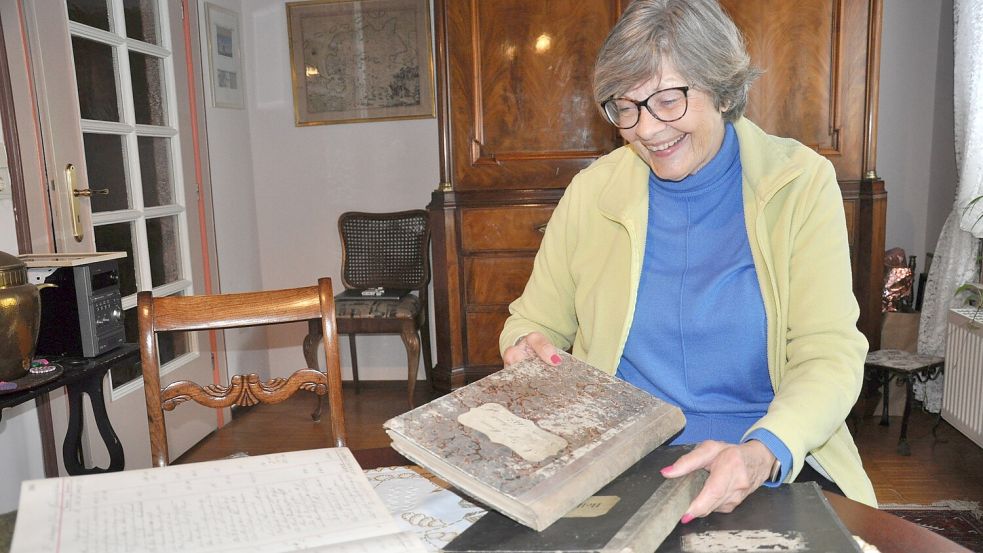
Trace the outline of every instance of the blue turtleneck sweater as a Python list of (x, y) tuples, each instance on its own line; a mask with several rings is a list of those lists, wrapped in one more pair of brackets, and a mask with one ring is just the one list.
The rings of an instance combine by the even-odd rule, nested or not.
[[(662, 181), (652, 172), (649, 184), (648, 224), (643, 264), (634, 317), (617, 373), (619, 377), (683, 409), (688, 423), (673, 444), (694, 443), (709, 439), (739, 443), (747, 429), (764, 415), (774, 395), (769, 378), (767, 363), (767, 321), (746, 231), (742, 195), (742, 176), (738, 141), (732, 125), (727, 122), (722, 147), (708, 165), (680, 181)], [(791, 452), (773, 433), (758, 429), (746, 438), (761, 440), (781, 462), (781, 482), (791, 465)]]

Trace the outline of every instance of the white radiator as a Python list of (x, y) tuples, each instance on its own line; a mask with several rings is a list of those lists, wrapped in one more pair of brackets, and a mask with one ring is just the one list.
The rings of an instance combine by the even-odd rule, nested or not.
[(983, 311), (973, 307), (950, 310), (948, 318), (944, 386), (941, 415), (945, 420), (983, 448)]

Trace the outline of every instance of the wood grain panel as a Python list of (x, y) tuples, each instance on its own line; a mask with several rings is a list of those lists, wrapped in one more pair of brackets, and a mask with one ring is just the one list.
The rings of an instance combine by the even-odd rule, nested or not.
[(507, 309), (503, 307), (499, 310), (491, 311), (470, 312), (467, 316), (467, 362), (468, 366), (481, 365), (496, 365), (501, 366), (502, 362), (498, 347), (498, 340), (508, 315)]
[(524, 257), (472, 257), (466, 260), (465, 265), (467, 288), (467, 301), (469, 305), (506, 305), (510, 303), (521, 295), (530, 276), (535, 258), (531, 255)]
[(526, 0), (456, 0), (445, 3), (447, 44), (448, 73), (455, 85), (448, 90), (452, 168), (450, 179), (455, 190), (546, 188), (564, 188), (576, 173), (596, 158), (621, 144), (617, 132), (604, 122), (593, 103), (590, 82), (594, 56), (620, 12), (620, 0), (557, 0), (530, 2)]
[(490, 208), (469, 208), (461, 210), (461, 245), (466, 252), (487, 251), (513, 251), (517, 250), (534, 251), (538, 250), (546, 224), (549, 220), (554, 206)]
[(744, 34), (753, 63), (765, 72), (752, 88), (746, 115), (769, 133), (794, 138), (832, 160), (839, 180), (859, 180), (865, 177), (864, 155), (873, 155), (874, 150), (865, 147), (868, 130), (865, 112), (873, 106), (868, 106), (868, 29), (871, 4), (868, 0), (813, 0), (798, 2), (783, 0), (722, 0), (721, 3)]
[(777, 136), (790, 136), (822, 152), (835, 153), (838, 149), (837, 137), (840, 125), (837, 79), (842, 61), (839, 55), (840, 42), (839, 23), (841, 3), (833, 0), (818, 0), (800, 3), (790, 3), (784, 0), (725, 0), (723, 4), (744, 34), (753, 63), (765, 72), (755, 84), (749, 100), (747, 113), (750, 119)]

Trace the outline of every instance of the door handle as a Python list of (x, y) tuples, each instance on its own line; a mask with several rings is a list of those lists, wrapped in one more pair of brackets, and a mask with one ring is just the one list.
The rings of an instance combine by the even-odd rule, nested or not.
[(73, 196), (78, 197), (90, 197), (93, 195), (109, 195), (109, 189), (73, 189)]
[(68, 196), (73, 234), (76, 241), (81, 243), (83, 236), (79, 213), (80, 209), (78, 197), (80, 191), (76, 189), (76, 170), (74, 164), (68, 163), (65, 169), (65, 181), (69, 194)]

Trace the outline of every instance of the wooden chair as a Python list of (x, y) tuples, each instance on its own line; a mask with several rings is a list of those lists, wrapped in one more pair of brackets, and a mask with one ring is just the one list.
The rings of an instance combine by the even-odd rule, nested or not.
[[(139, 292), (137, 309), (141, 359), (150, 435), (152, 466), (166, 466), (169, 462), (164, 410), (172, 410), (181, 403), (191, 400), (208, 407), (223, 408), (233, 405), (253, 405), (257, 403), (279, 403), (301, 389), (313, 392), (320, 397), (328, 395), (332, 431), (336, 446), (341, 447), (346, 443), (340, 367), (332, 285), (330, 278), (320, 278), (317, 286), (271, 291), (215, 295), (154, 297), (151, 292)], [(256, 374), (234, 375), (227, 386), (209, 383), (203, 386), (191, 381), (180, 381), (161, 388), (156, 335), (161, 332), (178, 331), (198, 331), (277, 324), (296, 321), (310, 321), (327, 340), (324, 358), (326, 372), (311, 368), (297, 370), (287, 378), (275, 378), (263, 383)]]
[[(430, 226), (427, 213), (423, 209), (388, 213), (345, 212), (339, 218), (338, 225), (342, 248), (342, 282), (347, 290), (335, 297), (338, 333), (348, 335), (356, 394), (359, 386), (356, 334), (399, 334), (405, 346), (407, 358), (408, 400), (412, 408), (422, 345), (425, 375), (431, 380), (431, 351), (429, 330), (427, 289), (430, 278), (429, 255)], [(319, 337), (315, 333), (306, 342), (305, 353), (309, 363), (313, 362)], [(363, 290), (385, 289), (387, 296), (362, 295)]]

